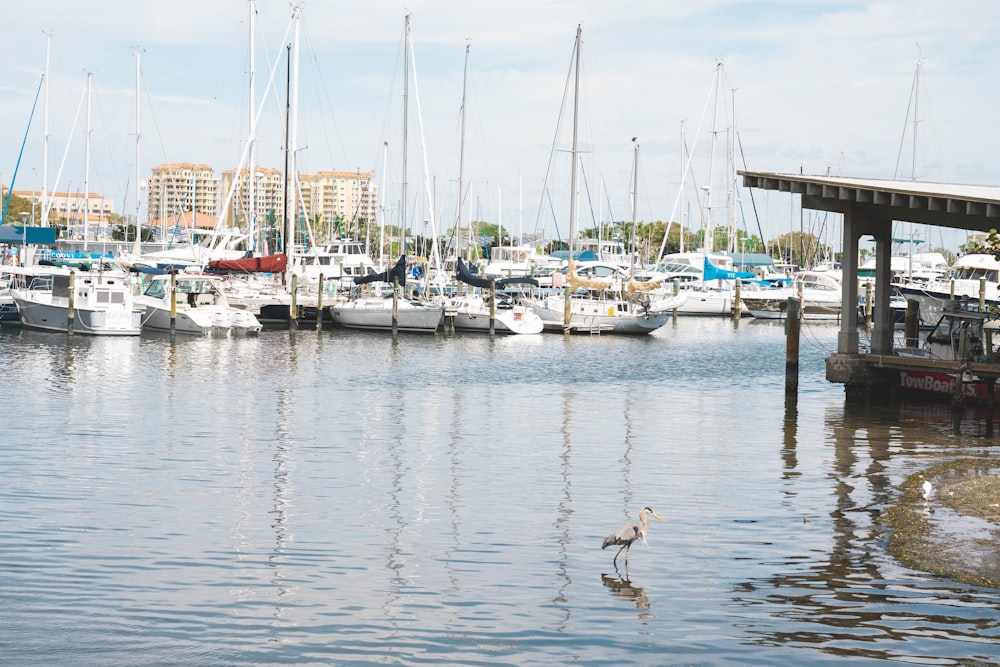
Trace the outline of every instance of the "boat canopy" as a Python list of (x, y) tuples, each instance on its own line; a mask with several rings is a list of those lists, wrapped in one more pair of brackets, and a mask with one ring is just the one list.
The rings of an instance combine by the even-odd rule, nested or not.
[(753, 279), (757, 277), (753, 272), (745, 272), (731, 271), (720, 269), (711, 263), (706, 256), (704, 263), (704, 274), (703, 279), (707, 281), (719, 279), (726, 280)]
[(282, 253), (270, 255), (224, 260), (213, 260), (209, 262), (208, 267), (212, 272), (236, 272), (249, 273), (253, 272), (274, 273), (284, 273), (287, 268), (287, 256)]

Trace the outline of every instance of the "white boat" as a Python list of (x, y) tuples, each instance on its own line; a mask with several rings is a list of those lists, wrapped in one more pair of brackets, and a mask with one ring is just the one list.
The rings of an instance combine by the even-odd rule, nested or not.
[(317, 283), (322, 273), (325, 281), (335, 283), (342, 289), (349, 289), (353, 283), (353, 278), (376, 273), (376, 264), (366, 250), (362, 242), (349, 239), (342, 239), (319, 244), (314, 247), (295, 254), (299, 265), (294, 272), (300, 273), (307, 283)]
[(262, 328), (261, 323), (251, 312), (231, 306), (221, 287), (221, 279), (211, 276), (188, 274), (179, 274), (173, 277), (169, 275), (159, 275), (154, 277), (140, 296), (135, 297), (135, 304), (145, 309), (142, 321), (142, 328), (197, 334), (235, 334), (258, 333)]
[(683, 303), (684, 295), (663, 299), (653, 302), (623, 299), (591, 290), (587, 295), (574, 295), (569, 300), (570, 317), (568, 326), (565, 321), (566, 298), (562, 295), (549, 295), (535, 303), (534, 310), (542, 320), (546, 331), (569, 331), (581, 333), (603, 333), (627, 335), (646, 335), (662, 327), (671, 319), (674, 307)]
[[(507, 298), (503, 295), (497, 295), (497, 305), (493, 310), (493, 331), (498, 334), (536, 334), (543, 332), (544, 324), (538, 314), (530, 307)], [(488, 297), (471, 292), (466, 294), (451, 298), (445, 308), (446, 314), (452, 313), (454, 318), (454, 329), (461, 331), (490, 332), (491, 310)]]
[(141, 311), (136, 309), (129, 275), (119, 270), (95, 270), (48, 266), (36, 266), (11, 270), (20, 282), (11, 292), (24, 326), (43, 330), (71, 332), (92, 335), (114, 335), (119, 336), (138, 335), (141, 330)]
[(788, 299), (792, 297), (801, 297), (801, 317), (807, 320), (824, 320), (837, 321), (841, 318), (842, 302), (841, 272), (834, 270), (807, 270), (796, 273), (790, 287), (763, 289), (756, 291), (746, 291), (741, 294), (742, 303), (754, 318), (765, 319), (785, 319)]
[(438, 328), (442, 320), (444, 309), (442, 305), (427, 304), (419, 301), (397, 298), (394, 305), (393, 297), (364, 297), (355, 299), (341, 301), (329, 307), (328, 311), (333, 325), (345, 328), (375, 330), (392, 330), (395, 318), (395, 329), (400, 332), (421, 333), (434, 333)]
[(920, 307), (920, 321), (927, 323), (936, 322), (944, 313), (944, 306), (954, 299), (960, 299), (977, 302), (982, 298), (988, 308), (1000, 308), (1000, 262), (991, 254), (967, 254), (954, 261), (952, 276), (948, 277), (939, 277), (921, 282), (907, 281), (894, 283), (894, 287), (906, 298), (918, 300)]

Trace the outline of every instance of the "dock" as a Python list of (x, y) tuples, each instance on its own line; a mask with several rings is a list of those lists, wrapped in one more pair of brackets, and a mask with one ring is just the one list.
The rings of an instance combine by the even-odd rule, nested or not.
[(886, 396), (891, 389), (918, 389), (913, 378), (938, 377), (930, 382), (941, 396), (959, 404), (972, 398), (994, 405), (996, 384), (1000, 374), (1000, 366), (989, 335), (982, 343), (982, 353), (970, 359), (964, 347), (954, 360), (939, 358), (922, 358), (894, 348), (894, 323), (890, 306), (892, 228), (894, 220), (947, 228), (985, 232), (1000, 228), (1000, 187), (900, 181), (746, 171), (739, 171), (745, 187), (800, 194), (802, 208), (843, 214), (842, 267), (844, 277), (857, 276), (859, 240), (863, 237), (874, 237), (877, 264), (870, 349), (862, 351), (859, 337), (858, 280), (843, 279), (842, 314), (837, 349), (826, 361), (826, 380), (844, 384), (847, 398), (868, 400)]

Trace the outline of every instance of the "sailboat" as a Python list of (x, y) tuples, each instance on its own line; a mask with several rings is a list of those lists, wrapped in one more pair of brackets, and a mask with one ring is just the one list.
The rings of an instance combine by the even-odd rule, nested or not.
[(578, 140), (581, 42), (582, 26), (578, 25), (574, 53), (574, 98), (570, 198), (570, 218), (569, 251), (567, 263), (567, 285), (563, 296), (549, 296), (535, 302), (534, 308), (543, 321), (546, 329), (567, 332), (605, 333), (639, 335), (648, 334), (665, 325), (670, 319), (673, 308), (683, 302), (682, 296), (654, 301), (650, 298), (647, 285), (637, 285), (634, 281), (617, 279), (585, 278), (578, 275), (575, 255), (576, 199), (578, 160)]
[(393, 284), (390, 297), (368, 296), (338, 301), (328, 308), (333, 325), (348, 328), (378, 330), (389, 330), (393, 332), (434, 333), (438, 328), (443, 318), (444, 308), (443, 304), (403, 298), (406, 279), (406, 236), (407, 132), (409, 97), (409, 71), (411, 54), (410, 33), (410, 16), (406, 14), (404, 37), (404, 73), (402, 155), (402, 222), (400, 226), (399, 247), (403, 254), (392, 268), (378, 274), (354, 277), (354, 283), (359, 286), (375, 282), (384, 282)]

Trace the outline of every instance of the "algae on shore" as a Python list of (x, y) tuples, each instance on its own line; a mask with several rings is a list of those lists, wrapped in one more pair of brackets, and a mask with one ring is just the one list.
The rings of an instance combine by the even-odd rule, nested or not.
[[(945, 576), (968, 584), (1000, 588), (1000, 465), (1000, 461), (989, 458), (958, 459), (913, 475), (901, 485), (902, 494), (899, 500), (883, 514), (883, 521), (892, 531), (889, 543), (889, 551), (906, 566)], [(929, 501), (922, 497), (923, 480), (931, 480), (933, 491)]]

